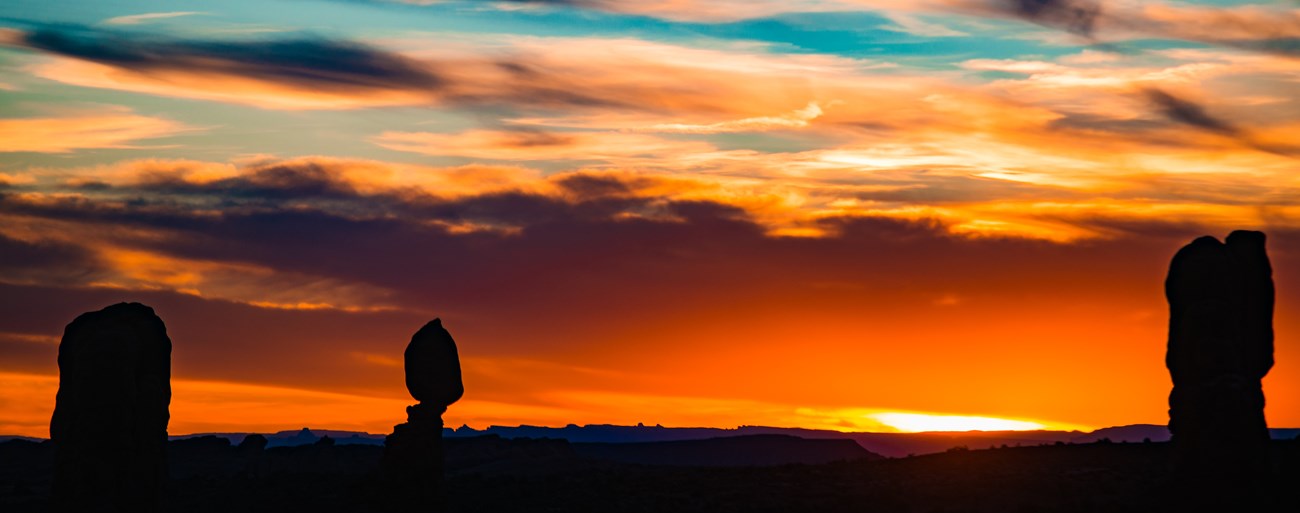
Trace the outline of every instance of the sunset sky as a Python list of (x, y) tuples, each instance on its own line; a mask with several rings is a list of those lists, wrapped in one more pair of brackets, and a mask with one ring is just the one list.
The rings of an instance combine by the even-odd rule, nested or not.
[(78, 314), (122, 301), (147, 303), (164, 319), (174, 344), (171, 434), (318, 427), (384, 433), (406, 418), (401, 351), (424, 322), (439, 316), (458, 342), (467, 394), (444, 415), (447, 426), (616, 424), (735, 427), (743, 424), (853, 430), (907, 430), (918, 414), (988, 417), (1070, 430), (1167, 421), (1165, 271), (1174, 251), (1196, 236), (1248, 229), (1266, 230), (1277, 282), (1276, 366), (1264, 382), (1271, 426), (1300, 426), (1300, 2), (1069, 0), (581, 0), (530, 1), (222, 0), (184, 2), (8, 0), (0, 8), (0, 434), (46, 436), (58, 381), (57, 346), (63, 327)]

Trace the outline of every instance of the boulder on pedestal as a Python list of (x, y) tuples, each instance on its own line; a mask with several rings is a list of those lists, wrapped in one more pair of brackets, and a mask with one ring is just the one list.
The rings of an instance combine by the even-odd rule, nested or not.
[(420, 409), (436, 410), (439, 416), (446, 407), (460, 399), (464, 392), (458, 355), (455, 343), (448, 331), (442, 325), (440, 319), (434, 319), (423, 327), (413, 336), (404, 353), (405, 380), (409, 393), (420, 403), (414, 407)]
[(383, 470), (390, 489), (389, 504), (391, 510), (407, 510), (414, 508), (440, 512), (443, 508), (443, 473), (442, 414), (449, 405), (460, 399), (464, 393), (458, 356), (454, 340), (442, 326), (440, 319), (434, 319), (418, 331), (413, 337), (404, 354), (406, 383), (409, 393), (420, 403), (407, 407), (408, 421), (395, 426), (393, 433), (386, 437), (383, 459)]

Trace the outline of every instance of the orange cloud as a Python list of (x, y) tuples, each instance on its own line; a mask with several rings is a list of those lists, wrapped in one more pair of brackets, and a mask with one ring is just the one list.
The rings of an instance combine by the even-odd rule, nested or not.
[[(91, 179), (109, 188), (93, 196), (111, 198), (138, 190), (187, 196), (207, 219), (216, 219), (213, 204), (220, 196), (277, 197), (282, 206), (311, 208), (323, 200), (354, 202), (348, 216), (393, 215), (390, 209), (501, 194), (526, 194), (563, 201), (586, 201), (570, 188), (586, 179), (602, 184), (599, 194), (656, 201), (708, 201), (736, 207), (777, 235), (827, 235), (818, 220), (840, 216), (885, 216), (904, 219), (941, 218), (956, 232), (974, 235), (1001, 234), (1063, 241), (1111, 236), (1085, 220), (1099, 215), (1153, 221), (1174, 217), (1222, 228), (1264, 222), (1291, 224), (1285, 181), (1295, 171), (1295, 160), (1246, 148), (1230, 152), (1210, 139), (1203, 148), (1167, 148), (1156, 154), (1141, 142), (1094, 138), (1069, 146), (1064, 137), (1041, 128), (1059, 118), (1044, 110), (1020, 109), (1015, 116), (997, 116), (999, 104), (975, 104), (933, 95), (927, 101), (935, 110), (954, 109), (957, 113), (986, 112), (982, 125), (953, 124), (900, 135), (891, 143), (845, 145), (836, 149), (786, 153), (719, 151), (707, 143), (619, 132), (525, 132), (471, 131), (458, 134), (400, 133), (381, 135), (376, 141), (395, 149), (507, 160), (599, 160), (608, 169), (546, 175), (530, 168), (482, 165), (443, 167), (321, 157), (252, 160), (237, 164), (188, 161), (145, 160), (81, 169), (33, 169), (22, 174), (30, 182), (45, 183), (54, 175), (75, 186)], [(460, 216), (427, 220), (435, 225), (459, 232), (519, 229), (515, 221)], [(14, 198), (51, 206), (70, 200), (65, 193), (30, 192)], [(1277, 199), (1267, 214), (1238, 200), (1245, 197)], [(274, 301), (285, 305), (329, 303), (306, 295)], [(30, 240), (49, 230), (32, 228), (20, 235), (18, 222), (6, 232)], [(207, 268), (193, 261), (179, 267), (196, 270)], [(655, 216), (643, 211), (628, 215)]]
[[(548, 7), (597, 9), (612, 12), (648, 16), (678, 21), (715, 23), (767, 17), (784, 13), (837, 12), (885, 9), (907, 11), (936, 3), (929, 1), (873, 0), (802, 0), (798, 2), (786, 2), (774, 0), (588, 0), (540, 0), (520, 2), (498, 2), (495, 8), (513, 10), (543, 9)], [(438, 0), (398, 0), (405, 3), (427, 5), (440, 2)]]
[(374, 143), (389, 149), (433, 155), (452, 155), (495, 160), (592, 160), (625, 162), (629, 159), (657, 160), (669, 155), (690, 156), (717, 152), (716, 148), (704, 142), (676, 141), (648, 135), (623, 133), (512, 131), (497, 131), (475, 130), (458, 134), (444, 134), (413, 132), (385, 132), (372, 139)]
[[(502, 104), (527, 110), (552, 109), (599, 111), (615, 107), (634, 111), (670, 112), (686, 124), (697, 124), (712, 116), (772, 117), (772, 112), (795, 112), (821, 99), (809, 85), (809, 78), (838, 76), (847, 77), (866, 69), (888, 67), (887, 63), (814, 55), (776, 55), (748, 44), (726, 49), (705, 49), (626, 39), (552, 38), (514, 38), (503, 48), (499, 41), (472, 41), (466, 45), (432, 44), (427, 37), (387, 41), (388, 45), (405, 48), (402, 52), (341, 41), (305, 40), (210, 44), (204, 41), (171, 41), (137, 40), (117, 34), (88, 31), (74, 34), (10, 31), (7, 44), (43, 51), (53, 58), (28, 67), (35, 76), (76, 85), (251, 105), (263, 108), (293, 110), (312, 109), (331, 110), (400, 105), (452, 106)], [(286, 60), (333, 52), (338, 60), (326, 69), (285, 66)], [(118, 54), (85, 51), (98, 45), (118, 45)], [(86, 45), (67, 44), (66, 39), (87, 38)]]
[(171, 136), (194, 129), (176, 122), (160, 118), (137, 115), (124, 108), (95, 113), (89, 113), (41, 118), (20, 118), (0, 119), (0, 152), (21, 152), (64, 153), (80, 149), (115, 148), (132, 148), (135, 141)]
[(188, 11), (177, 11), (175, 12), (159, 12), (120, 16), (109, 18), (101, 22), (108, 25), (134, 25), (168, 19), (187, 16), (206, 14), (202, 12)]
[[(1253, 40), (1284, 39), (1300, 37), (1300, 9), (1274, 5), (1245, 5), (1226, 7), (1217, 7), (1156, 2), (1137, 5), (1123, 5), (1131, 11), (1117, 12), (1111, 15), (1120, 19), (1114, 23), (1121, 30), (1130, 26), (1139, 31), (1154, 30), (1161, 34), (1184, 39), (1211, 42), (1249, 41)], [(1136, 20), (1127, 22), (1122, 19), (1130, 17)]]
[[(720, 23), (792, 13), (843, 12), (863, 11), (880, 12), (896, 24), (881, 28), (930, 37), (945, 37), (966, 35), (951, 28), (922, 20), (919, 15), (960, 15), (1020, 19), (1084, 36), (1105, 39), (1137, 39), (1158, 37), (1215, 43), (1268, 52), (1289, 53), (1285, 46), (1253, 45), (1251, 41), (1283, 40), (1300, 36), (1300, 9), (1269, 5), (1207, 6), (1158, 1), (1136, 2), (1121, 0), (1052, 0), (1030, 4), (1007, 0), (811, 0), (789, 1), (767, 0), (541, 0), (534, 2), (502, 2), (499, 8), (530, 9), (547, 7), (582, 8), (692, 22)], [(437, 0), (401, 0), (407, 3), (428, 4)]]
[[(527, 111), (550, 110), (558, 116), (513, 118), (514, 130), (471, 130), (456, 134), (388, 131), (374, 137), (375, 143), (402, 151), (508, 160), (600, 160), (612, 165), (653, 169), (688, 169), (751, 177), (798, 174), (801, 180), (837, 179), (891, 167), (942, 165), (936, 173), (991, 178), (1020, 177), (1020, 181), (1075, 188), (1109, 188), (1133, 175), (1167, 172), (1132, 166), (1150, 155), (1191, 168), (1200, 164), (1206, 151), (1222, 153), (1235, 141), (1172, 121), (1143, 91), (1159, 89), (1183, 98), (1218, 98), (1220, 90), (1250, 88), (1256, 99), (1287, 98), (1288, 92), (1226, 79), (1244, 73), (1267, 73), (1266, 85), (1288, 80), (1297, 70), (1283, 58), (1167, 52), (1174, 64), (1143, 58), (1080, 61), (1072, 56), (1056, 61), (974, 60), (964, 63), (966, 69), (1024, 74), (984, 85), (926, 76), (878, 62), (814, 55), (776, 55), (749, 44), (709, 49), (623, 39), (514, 38), (501, 49), (484, 49), (476, 42), (434, 49), (418, 37), (388, 43), (407, 49), (400, 54), (367, 47), (353, 51), (392, 63), (376, 70), (359, 63), (345, 73), (361, 74), (356, 84), (328, 73), (309, 79), (278, 80), (287, 70), (242, 69), (239, 64), (198, 69), (151, 68), (140, 80), (201, 71), (203, 84), (169, 80), (161, 88), (185, 83), (175, 94), (217, 94), (271, 108), (337, 108), (410, 103), (452, 105), (500, 101)], [(775, 154), (746, 150), (719, 151), (698, 137), (716, 133), (794, 128), (806, 130), (824, 146), (819, 150)], [(1285, 134), (1281, 121), (1251, 122), (1278, 113), (1257, 103), (1233, 108), (1226, 117), (1259, 134)], [(1243, 153), (1265, 149), (1287, 156), (1282, 135), (1254, 135), (1239, 144)], [(111, 73), (138, 73), (119, 66), (61, 57), (50, 66), (67, 64), (112, 67)], [(671, 132), (683, 137), (655, 139), (641, 132)], [(222, 85), (224, 79), (246, 82), (247, 87)], [(422, 80), (435, 82), (437, 87), (412, 87)], [(1187, 151), (1178, 146), (1200, 146), (1204, 151)], [(1271, 160), (1264, 167), (1286, 167)]]
[(648, 132), (705, 134), (740, 132), (753, 132), (786, 129), (797, 129), (809, 126), (810, 122), (823, 114), (823, 109), (815, 102), (811, 102), (808, 106), (785, 115), (777, 116), (764, 116), (724, 121), (706, 124), (664, 123), (652, 125), (640, 130)]
[[(41, 257), (49, 260), (48, 267), (32, 265), (25, 269), (8, 268), (0, 277), (0, 283), (19, 284), (55, 283), (120, 291), (143, 290), (169, 290), (200, 297), (241, 302), (268, 308), (297, 309), (326, 309), (340, 311), (377, 311), (394, 309), (389, 292), (380, 287), (303, 273), (287, 272), (251, 264), (165, 254), (148, 249), (149, 241), (168, 236), (165, 232), (126, 228), (87, 227), (79, 223), (22, 216), (0, 215), (6, 225), (0, 229), (0, 238), (23, 245), (25, 251), (43, 248), (48, 255)], [(20, 196), (34, 205), (57, 205), (58, 199), (29, 194)]]
[(78, 86), (120, 90), (154, 95), (245, 104), (267, 109), (288, 110), (342, 110), (359, 108), (432, 103), (433, 99), (426, 91), (388, 89), (340, 90), (319, 89), (267, 80), (214, 73), (192, 72), (180, 67), (168, 70), (139, 71), (74, 59), (61, 58), (50, 62), (33, 66), (29, 71), (38, 77)]

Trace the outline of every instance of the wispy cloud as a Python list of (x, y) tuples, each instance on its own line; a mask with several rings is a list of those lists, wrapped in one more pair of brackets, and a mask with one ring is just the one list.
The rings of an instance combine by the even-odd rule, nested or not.
[(1151, 88), (1143, 92), (1162, 114), (1177, 122), (1236, 140), (1247, 146), (1264, 151), (1290, 156), (1300, 156), (1300, 146), (1292, 144), (1274, 144), (1262, 142), (1244, 128), (1239, 127), (1228, 121), (1213, 116), (1201, 105), (1159, 89)]
[(163, 12), (147, 13), (114, 17), (106, 19), (102, 23), (108, 25), (135, 25), (163, 20), (180, 17), (208, 14), (204, 12), (194, 11), (176, 11), (174, 12)]
[[(425, 51), (397, 52), (355, 42), (320, 39), (275, 39), (263, 41), (228, 41), (157, 38), (87, 29), (54, 27), (28, 31), (9, 31), (4, 38), (10, 44), (40, 51), (58, 58), (30, 68), (39, 77), (77, 85), (245, 104), (272, 109), (346, 109), (392, 105), (485, 106), (543, 109), (665, 111), (699, 114), (726, 113), (759, 116), (772, 112), (770, 92), (781, 87), (796, 93), (809, 76), (847, 76), (882, 63), (826, 56), (773, 55), (752, 48), (736, 50), (704, 49), (627, 39), (527, 38), (512, 40), (503, 53), (499, 42), (482, 49), (442, 49), (422, 40)], [(777, 97), (779, 110), (800, 108), (816, 98), (789, 98), (789, 94)], [(685, 87), (684, 76), (695, 83)]]
[[(773, 0), (651, 0), (647, 1), (629, 0), (483, 0), (491, 3), (509, 7), (518, 6), (588, 9), (624, 14), (653, 17), (678, 21), (705, 22), (724, 22), (765, 17), (794, 12), (833, 12), (885, 7), (906, 7), (908, 2), (897, 0), (807, 0), (796, 2)], [(432, 4), (427, 0), (398, 0), (412, 4)]]
[(685, 155), (715, 152), (715, 148), (705, 142), (675, 141), (649, 135), (624, 133), (515, 131), (492, 131), (476, 130), (457, 134), (445, 134), (414, 132), (385, 132), (371, 140), (377, 144), (388, 149), (434, 155), (452, 155), (486, 159), (515, 160), (577, 160), (622, 161), (638, 157), (658, 159), (671, 158), (670, 155)]
[(672, 123), (664, 123), (652, 125), (638, 130), (648, 132), (703, 134), (742, 132), (759, 132), (772, 130), (797, 129), (806, 127), (814, 120), (823, 114), (822, 107), (813, 101), (803, 108), (781, 116), (762, 116), (704, 124)]
[(881, 29), (926, 37), (959, 37), (971, 35), (938, 23), (927, 21), (918, 16), (909, 13), (895, 12), (887, 12), (882, 14), (894, 24), (880, 26)]
[(80, 149), (113, 148), (133, 148), (136, 141), (168, 137), (197, 129), (168, 119), (138, 115), (126, 109), (102, 109), (96, 111), (52, 117), (0, 119), (0, 152), (19, 152), (64, 153)]
[[(1153, 38), (1194, 41), (1254, 51), (1293, 56), (1300, 55), (1294, 40), (1300, 37), (1300, 10), (1282, 5), (1254, 5), (1214, 6), (1161, 1), (1139, 2), (1116, 0), (809, 0), (802, 1), (748, 0), (705, 1), (698, 0), (515, 0), (504, 4), (599, 10), (607, 12), (654, 17), (677, 21), (721, 23), (793, 13), (833, 12), (877, 12), (894, 22), (877, 28), (927, 37), (961, 36), (963, 32), (922, 18), (926, 16), (968, 16), (976, 18), (1010, 18), (1060, 30), (1096, 43)], [(421, 0), (408, 0), (407, 3), (428, 4)]]
[(1293, 43), (1300, 35), (1300, 9), (1277, 5), (1244, 5), (1223, 7), (1163, 2), (1131, 2), (1112, 0), (964, 0), (954, 4), (961, 12), (1018, 18), (1048, 27), (1059, 29), (1098, 42), (1105, 42), (1155, 38), (1192, 41), (1240, 49), (1295, 57), (1300, 56), (1300, 49)]
[[(1051, 199), (1075, 193), (1108, 195), (1150, 192), (1148, 177), (1183, 173), (1274, 176), (1294, 168), (1282, 139), (1292, 126), (1285, 112), (1295, 108), (1282, 84), (1293, 80), (1297, 70), (1291, 60), (1269, 55), (1209, 50), (1126, 55), (1095, 52), (1052, 59), (972, 59), (959, 64), (963, 70), (1011, 74), (989, 81), (864, 60), (824, 55), (781, 55), (751, 44), (703, 48), (628, 39), (522, 37), (439, 47), (420, 35), (385, 43), (405, 50), (345, 42), (264, 45), (183, 40), (172, 49), (178, 62), (200, 61), (201, 77), (152, 56), (159, 41), (130, 36), (120, 52), (66, 38), (19, 33), (12, 39), (63, 56), (35, 70), (44, 76), (76, 83), (253, 104), (273, 108), (358, 108), (389, 103), (476, 110), (488, 126), (446, 131), (383, 130), (368, 139), (391, 150), (492, 161), (528, 161), (550, 170), (587, 166), (708, 175), (758, 181), (777, 180), (768, 207), (744, 206), (773, 231), (815, 233), (819, 230), (797, 225), (817, 214), (900, 209), (908, 199), (925, 202), (930, 215), (958, 217), (953, 226), (1067, 239), (1091, 234), (1004, 213), (940, 212), (938, 203), (990, 198), (983, 193), (1030, 186)], [(1218, 98), (1242, 92), (1272, 101), (1267, 109), (1255, 104), (1214, 104), (1214, 118), (1251, 134), (1250, 145), (1180, 119), (1143, 92), (1154, 88), (1182, 98)], [(776, 151), (711, 136), (764, 131), (790, 145)], [(330, 64), (296, 58), (307, 49), (353, 48), (351, 56)], [(834, 189), (831, 185), (872, 191), (869, 198)], [(92, 31), (89, 41), (115, 37)], [(61, 72), (98, 66), (96, 73)], [(797, 213), (783, 205), (802, 204)]]
[(995, 0), (992, 4), (1016, 16), (1044, 25), (1063, 29), (1069, 32), (1089, 37), (1093, 36), (1103, 9), (1101, 0)]
[(39, 76), (82, 85), (200, 98), (221, 99), (288, 108), (328, 108), (337, 101), (340, 109), (356, 104), (363, 95), (373, 104), (409, 102), (411, 96), (428, 97), (415, 91), (436, 91), (444, 83), (433, 71), (406, 57), (354, 43), (321, 39), (303, 39), (260, 41), (193, 41), (116, 33), (87, 28), (46, 27), (27, 32), (15, 31), (8, 38), (11, 43), (64, 58), (35, 68)]

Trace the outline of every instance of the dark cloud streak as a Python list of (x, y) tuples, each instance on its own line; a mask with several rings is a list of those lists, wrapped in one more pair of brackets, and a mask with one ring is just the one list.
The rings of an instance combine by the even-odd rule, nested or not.
[(1001, 4), (1012, 13), (1031, 22), (1050, 27), (1059, 28), (1075, 34), (1091, 38), (1094, 34), (1098, 20), (1102, 15), (1102, 5), (1095, 0), (1001, 0)]
[(145, 174), (137, 186), (140, 190), (167, 194), (213, 196), (228, 198), (259, 198), (269, 200), (300, 198), (354, 198), (359, 195), (353, 186), (340, 178), (334, 170), (310, 162), (292, 166), (274, 165), (257, 169), (245, 175), (222, 179), (203, 184), (196, 184), (174, 174), (161, 173)]
[(87, 269), (94, 267), (94, 258), (89, 252), (76, 245), (49, 241), (31, 242), (15, 239), (0, 233), (0, 270), (6, 275), (36, 268)]
[(1261, 141), (1245, 129), (1209, 114), (1203, 106), (1189, 100), (1178, 97), (1160, 89), (1147, 88), (1143, 92), (1156, 109), (1171, 120), (1197, 129), (1231, 138), (1244, 145), (1258, 150), (1283, 156), (1294, 157), (1300, 156), (1300, 147), (1266, 143)]
[[(122, 199), (70, 198), (29, 202), (17, 197), (0, 198), (0, 214), (78, 223), (87, 226), (124, 227), (147, 235), (120, 243), (179, 257), (251, 264), (356, 282), (402, 291), (409, 300), (424, 302), (447, 296), (491, 303), (518, 301), (566, 282), (597, 295), (610, 292), (581, 276), (610, 272), (602, 280), (636, 289), (713, 280), (703, 276), (720, 272), (729, 286), (744, 288), (770, 281), (825, 281), (852, 275), (865, 280), (882, 279), (881, 269), (944, 267), (952, 256), (1024, 246), (1053, 247), (1053, 243), (995, 239), (973, 241), (951, 235), (938, 222), (859, 217), (827, 219), (822, 227), (839, 235), (822, 240), (774, 239), (742, 209), (721, 203), (639, 197), (628, 194), (645, 184), (600, 175), (576, 174), (558, 180), (562, 196), (504, 191), (448, 199), (416, 194), (359, 193), (335, 174), (313, 166), (272, 165), (237, 178), (199, 184), (174, 180), (113, 188)], [(445, 225), (465, 222), (515, 229), (456, 232)], [(642, 272), (656, 269), (660, 279), (641, 284)], [(212, 203), (221, 203), (220, 215), (213, 215)], [(494, 296), (509, 289), (508, 299)], [(942, 280), (925, 286), (942, 286)]]
[[(1092, 45), (1114, 52), (1129, 53), (1142, 51), (1100, 41), (1110, 30), (1129, 31), (1148, 37), (1178, 39), (1243, 50), (1266, 53), (1286, 57), (1300, 57), (1300, 38), (1295, 35), (1300, 29), (1300, 15), (1284, 10), (1277, 10), (1272, 17), (1251, 16), (1226, 8), (1202, 7), (1186, 14), (1186, 19), (1175, 21), (1148, 16), (1139, 9), (1106, 10), (1099, 0), (969, 0), (956, 3), (958, 10), (975, 14), (1018, 18), (1042, 26), (1056, 29), (1087, 38)], [(1189, 26), (1192, 22), (1206, 26), (1229, 28), (1238, 37), (1229, 37), (1203, 27)]]
[(180, 70), (196, 73), (213, 73), (329, 89), (384, 89), (441, 88), (446, 82), (420, 63), (393, 53), (357, 43), (318, 38), (253, 41), (196, 41), (118, 33), (65, 25), (61, 26), (41, 26), (20, 36), (19, 44), (36, 50), (142, 72), (161, 70)]
[(1201, 105), (1175, 96), (1159, 89), (1149, 88), (1143, 91), (1149, 100), (1166, 116), (1172, 120), (1204, 130), (1235, 138), (1242, 136), (1242, 131), (1228, 122), (1211, 116)]
[(1278, 38), (1254, 40), (1231, 40), (1220, 42), (1228, 46), (1267, 53), (1287, 57), (1300, 58), (1300, 37), (1285, 37), (1283, 38)]
[[(68, 242), (53, 240), (25, 241), (0, 233), (0, 283), (44, 283), (54, 285), (67, 285), (92, 280), (97, 276), (103, 267), (93, 252), (81, 246)], [(1, 203), (4, 195), (0, 195)]]
[[(76, 25), (25, 23), (27, 30), (14, 30), (8, 41), (12, 45), (55, 55), (109, 66), (144, 76), (161, 76), (164, 72), (238, 78), (290, 87), (303, 91), (323, 91), (366, 99), (367, 95), (391, 92), (410, 96), (404, 101), (459, 106), (472, 106), (482, 109), (508, 109), (512, 107), (587, 107), (612, 106), (642, 110), (648, 107), (612, 92), (584, 87), (580, 76), (569, 76), (531, 64), (526, 56), (477, 57), (466, 60), (415, 59), (377, 47), (351, 41), (314, 36), (259, 40), (199, 40), (106, 30)], [(483, 75), (484, 69), (495, 69), (500, 73)]]

